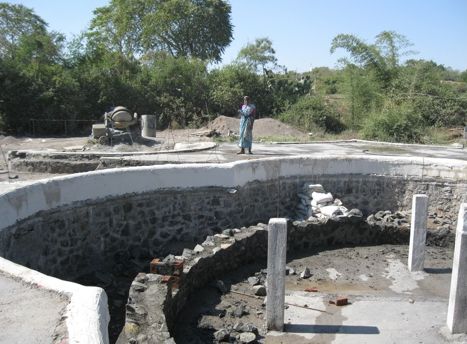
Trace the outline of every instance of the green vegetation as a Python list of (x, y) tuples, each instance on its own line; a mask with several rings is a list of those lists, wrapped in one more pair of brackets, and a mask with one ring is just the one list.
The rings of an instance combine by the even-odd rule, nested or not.
[(338, 133), (343, 131), (345, 127), (343, 123), (340, 121), (339, 116), (332, 105), (326, 104), (324, 98), (317, 96), (310, 96), (308, 97), (302, 97), (294, 104), (289, 107), (289, 109), (282, 113), (279, 118), (283, 121), (290, 123), (299, 128), (301, 128), (307, 131), (313, 131), (320, 130), (329, 133)]
[(226, 0), (111, 0), (108, 6), (97, 8), (88, 30), (68, 42), (61, 33), (48, 31), (46, 22), (29, 9), (21, 5), (0, 3), (0, 132), (16, 134), (29, 134), (33, 131), (48, 135), (63, 134), (64, 123), (68, 134), (89, 133), (91, 122), (100, 120), (103, 113), (116, 105), (123, 105), (139, 113), (158, 114), (158, 128), (198, 127), (220, 115), (236, 116), (243, 95), (249, 94), (254, 100), (260, 117), (274, 117), (313, 134), (309, 139), (336, 138), (365, 138), (401, 142), (445, 143), (456, 140), (461, 132), (458, 128), (466, 125), (467, 98), (467, 71), (460, 72), (431, 61), (410, 59), (401, 64), (401, 57), (411, 54), (409, 41), (399, 33), (388, 31), (380, 33), (371, 45), (350, 34), (338, 34), (330, 43), (331, 53), (342, 48), (349, 56), (342, 60), (339, 70), (320, 66), (307, 73), (293, 72), (278, 64), (272, 42), (267, 37), (259, 38), (242, 48), (233, 64), (217, 67), (213, 63), (221, 60), (222, 53), (232, 40), (231, 8)]

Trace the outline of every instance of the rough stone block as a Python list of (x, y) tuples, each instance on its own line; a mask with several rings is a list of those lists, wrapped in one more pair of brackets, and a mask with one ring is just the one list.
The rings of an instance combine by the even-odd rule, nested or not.
[(267, 294), (269, 295), (266, 306), (267, 316), (267, 326), (268, 330), (273, 330), (282, 331), (284, 324), (285, 285), (286, 256), (287, 242), (287, 222), (285, 218), (273, 218), (269, 220), (268, 240), (267, 279)]
[(427, 219), (428, 217), (428, 195), (417, 194), (413, 195), (412, 208), (412, 218), (410, 236), (408, 263), (408, 267), (410, 271), (422, 271), (424, 267), (425, 252)]
[(448, 310), (447, 321), (448, 327), (452, 333), (467, 333), (467, 203), (462, 203), (459, 212), (456, 235), (453, 263)]

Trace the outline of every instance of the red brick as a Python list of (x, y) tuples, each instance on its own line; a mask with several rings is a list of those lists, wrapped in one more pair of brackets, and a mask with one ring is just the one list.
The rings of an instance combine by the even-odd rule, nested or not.
[(318, 292), (318, 289), (315, 287), (309, 287), (311, 288), (306, 288), (305, 291), (308, 292)]
[(339, 299), (338, 297), (335, 303), (337, 306), (341, 306), (349, 304), (348, 303), (348, 298), (343, 297), (339, 297)]

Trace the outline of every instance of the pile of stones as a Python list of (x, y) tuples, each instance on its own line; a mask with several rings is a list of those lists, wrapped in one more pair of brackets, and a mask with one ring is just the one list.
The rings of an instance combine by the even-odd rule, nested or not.
[(298, 196), (300, 200), (296, 212), (297, 220), (317, 222), (324, 222), (331, 218), (338, 220), (342, 218), (355, 217), (361, 218), (362, 214), (360, 210), (356, 209), (348, 210), (339, 199), (333, 197), (331, 193), (326, 193), (322, 185), (320, 184), (311, 184), (305, 183), (302, 192), (298, 193)]
[(242, 322), (238, 322), (232, 326), (225, 328), (219, 330), (214, 333), (214, 338), (216, 343), (226, 342), (231, 343), (240, 343), (244, 344), (249, 343), (256, 343), (258, 334), (258, 329), (254, 325), (250, 324), (243, 324)]
[(387, 228), (391, 227), (404, 228), (410, 228), (410, 217), (411, 211), (400, 211), (392, 212), (388, 210), (384, 211), (379, 211), (374, 214), (369, 215), (367, 218), (367, 223), (371, 225), (375, 225)]

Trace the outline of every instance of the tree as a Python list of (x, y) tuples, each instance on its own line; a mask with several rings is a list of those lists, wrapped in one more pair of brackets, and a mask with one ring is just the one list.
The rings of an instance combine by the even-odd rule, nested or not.
[(14, 5), (6, 3), (0, 3), (0, 57), (5, 58), (14, 58), (17, 46), (19, 45), (20, 40), (27, 36), (42, 36), (47, 35), (47, 24), (30, 9), (22, 5)]
[(464, 82), (467, 82), (467, 69), (461, 73), (460, 76), (460, 80)]
[(104, 45), (111, 50), (117, 51), (128, 57), (136, 58), (155, 51), (164, 51), (175, 57), (193, 57), (208, 60), (220, 61), (222, 53), (232, 40), (232, 26), (230, 20), (231, 7), (225, 0), (112, 0), (109, 5), (95, 10), (88, 36), (91, 42)]
[(272, 46), (272, 42), (267, 38), (259, 38), (255, 40), (255, 43), (250, 43), (243, 47), (238, 54), (237, 58), (237, 62), (244, 63), (250, 68), (255, 71), (263, 71), (267, 65), (271, 65), (271, 67), (277, 66), (277, 59), (275, 56), (275, 51)]
[(350, 55), (350, 60), (343, 59), (343, 61), (346, 65), (353, 63), (363, 68), (372, 70), (383, 88), (389, 88), (391, 83), (397, 76), (400, 56), (412, 53), (406, 50), (411, 44), (406, 37), (393, 31), (384, 31), (376, 36), (375, 44), (367, 44), (356, 36), (348, 34), (340, 34), (335, 37), (332, 42), (330, 51), (333, 53), (339, 48), (347, 50)]
[[(77, 115), (77, 105), (80, 103), (78, 85), (63, 64), (62, 47), (63, 35), (47, 31), (47, 24), (31, 10), (21, 5), (13, 5), (0, 3), (0, 74), (0, 108), (1, 124), (4, 129), (10, 132), (23, 133), (29, 128), (29, 119), (32, 117), (44, 119), (70, 119)], [(49, 132), (53, 132), (53, 128), (48, 127)], [(61, 125), (59, 130), (64, 129)]]
[(254, 72), (244, 64), (230, 64), (218, 69), (212, 70), (209, 76), (210, 93), (209, 97), (210, 101), (210, 108), (218, 114), (230, 116), (236, 116), (244, 95), (250, 95), (260, 111), (267, 111), (266, 105), (267, 101), (267, 97), (265, 97), (265, 88), (260, 76)]

